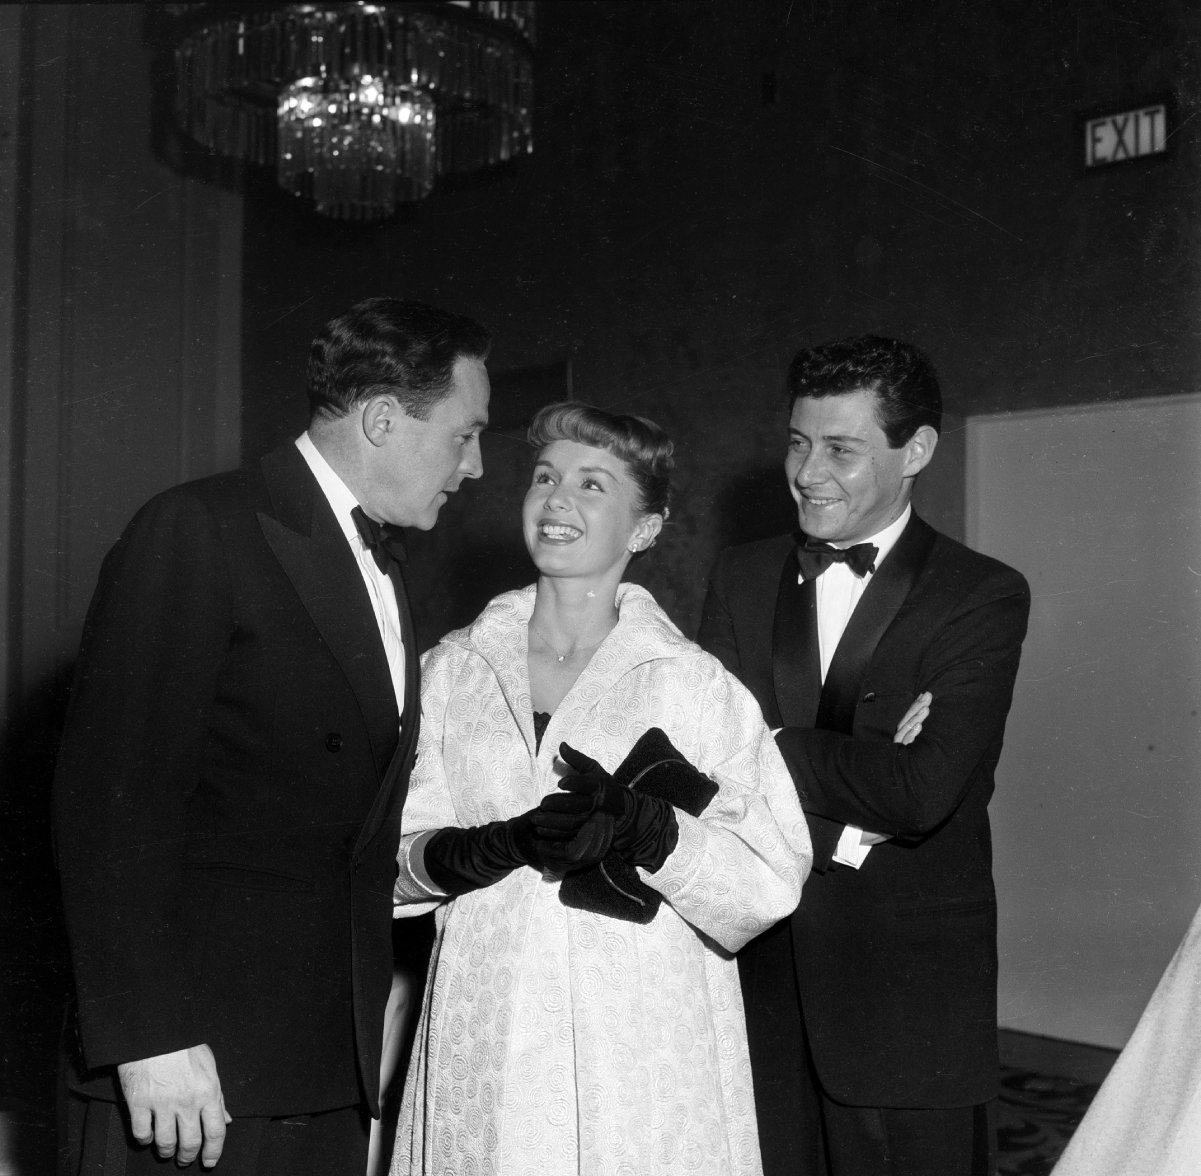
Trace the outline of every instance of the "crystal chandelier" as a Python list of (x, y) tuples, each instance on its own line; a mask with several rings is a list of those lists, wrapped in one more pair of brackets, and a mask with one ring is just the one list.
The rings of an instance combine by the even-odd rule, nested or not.
[(319, 212), (339, 218), (372, 218), (390, 215), (399, 204), (426, 197), (438, 175), (479, 169), (532, 151), (532, 90), (533, 0), (441, 0), (437, 2), (254, 4), (207, 3), (171, 6), (179, 25), (175, 46), (176, 114), (181, 130), (206, 147), (224, 156), (275, 168), (280, 186), (295, 195), (313, 199)]

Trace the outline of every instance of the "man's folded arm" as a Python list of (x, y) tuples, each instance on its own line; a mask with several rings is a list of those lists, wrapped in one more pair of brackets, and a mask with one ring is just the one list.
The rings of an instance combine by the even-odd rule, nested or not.
[(933, 639), (923, 659), (925, 667), (917, 687), (936, 699), (919, 738), (907, 746), (884, 737), (867, 739), (813, 728), (785, 727), (777, 734), (777, 743), (794, 776), (808, 818), (822, 818), (840, 827), (850, 825), (887, 837), (921, 839), (940, 826), (958, 806), (981, 760), (998, 747), (1009, 708), (1028, 616), (1029, 598), (1023, 582), (1007, 595), (967, 602)]

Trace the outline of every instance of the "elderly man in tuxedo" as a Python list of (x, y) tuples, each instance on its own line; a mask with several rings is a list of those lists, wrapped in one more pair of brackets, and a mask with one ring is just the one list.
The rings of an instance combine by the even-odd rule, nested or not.
[[(815, 866), (796, 914), (750, 944), (740, 960), (766, 1176), (981, 1176), (992, 1171), (992, 1110), (998, 1066), (996, 1035), (996, 913), (987, 810), (1028, 617), (1029, 591), (1020, 573), (933, 530), (910, 507), (913, 481), (934, 456), (941, 419), (940, 387), (927, 357), (904, 342), (868, 336), (803, 350), (791, 362), (788, 379), (791, 410), (785, 470), (802, 533), (728, 549), (714, 567), (698, 640), (752, 689), (774, 729), (810, 822)], [(915, 700), (930, 710), (917, 739), (893, 739)]]
[(487, 333), (471, 320), (418, 303), (372, 297), (327, 324), (311, 346), (308, 431), (245, 469), (173, 488), (143, 506), (107, 556), (87, 619), (55, 785), (57, 850), (77, 994), (78, 1048), (68, 1110), (71, 1173), (163, 1172), (196, 1160), (230, 1174), (363, 1174), (370, 1117), (378, 1113), (381, 1032), (391, 979), (391, 901), (401, 813), (419, 722), (418, 655), (395, 542), (399, 527), (432, 528), (448, 495), (482, 472), (479, 441), (488, 414)]

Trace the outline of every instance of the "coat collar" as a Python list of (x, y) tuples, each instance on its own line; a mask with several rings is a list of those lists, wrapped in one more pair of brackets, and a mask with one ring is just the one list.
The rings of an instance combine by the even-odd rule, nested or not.
[[(700, 654), (699, 648), (685, 638), (644, 587), (624, 582), (617, 590), (618, 623), (602, 643), (556, 711), (542, 749), (557, 748), (559, 740), (570, 739), (574, 731), (585, 727), (599, 700), (637, 666), (658, 659)], [(442, 642), (463, 647), (483, 659), (490, 668), (533, 757), (536, 745), (532, 722), (532, 706), (527, 663), (528, 642), (526, 628), (533, 611), (536, 588), (532, 585), (494, 597), (471, 626), (448, 634)]]

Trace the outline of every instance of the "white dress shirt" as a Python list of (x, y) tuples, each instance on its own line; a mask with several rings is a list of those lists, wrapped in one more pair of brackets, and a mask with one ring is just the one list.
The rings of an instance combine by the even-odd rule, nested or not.
[(398, 606), (393, 585), (386, 573), (381, 570), (359, 534), (351, 512), (360, 504), (347, 486), (319, 452), (306, 431), (296, 439), (295, 445), (304, 458), (328, 501), (354, 555), (369, 595), (386, 656), (399, 713), (404, 711), (405, 655)]
[[(821, 679), (823, 684), (840, 640), (858, 603), (875, 572), (869, 572), (860, 578), (844, 563), (835, 562), (829, 565), (815, 581)], [(857, 869), (862, 865), (872, 847), (860, 843), (862, 829), (849, 825), (844, 828), (832, 860)], [(874, 544), (878, 549), (875, 561), (876, 572), (895, 545), (911, 516), (911, 507), (907, 505), (901, 516), (881, 532), (859, 542)], [(834, 544), (844, 548), (852, 544)]]

